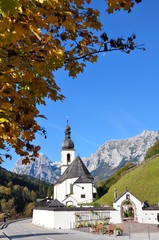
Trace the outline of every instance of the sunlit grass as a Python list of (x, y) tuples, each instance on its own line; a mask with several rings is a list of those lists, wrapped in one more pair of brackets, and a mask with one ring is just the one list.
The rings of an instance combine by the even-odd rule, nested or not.
[(141, 201), (149, 200), (147, 201), (152, 205), (158, 204), (159, 202), (159, 157), (150, 160), (140, 165), (123, 176), (116, 184), (111, 186), (107, 194), (106, 194), (96, 202), (102, 205), (112, 205), (114, 200), (114, 189), (116, 186), (117, 190), (118, 198), (125, 190), (126, 192), (126, 188)]

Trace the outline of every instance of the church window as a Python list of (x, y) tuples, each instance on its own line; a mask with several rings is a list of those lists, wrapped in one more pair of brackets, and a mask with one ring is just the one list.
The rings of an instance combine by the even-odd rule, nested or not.
[(84, 190), (84, 187), (81, 188)]
[(70, 194), (73, 194), (73, 184), (70, 184)]
[(130, 195), (128, 193), (126, 196), (127, 201), (128, 200), (130, 200)]
[(67, 157), (67, 163), (68, 165), (71, 161), (71, 156), (68, 152)]
[(81, 194), (81, 198), (85, 198), (85, 194)]

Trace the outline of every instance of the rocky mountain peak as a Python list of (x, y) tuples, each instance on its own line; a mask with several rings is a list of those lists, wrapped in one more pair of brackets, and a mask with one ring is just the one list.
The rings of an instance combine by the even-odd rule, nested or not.
[(102, 146), (97, 149), (96, 153), (92, 154), (91, 155), (91, 156), (83, 159), (83, 160), (87, 167), (89, 171), (93, 174), (95, 178), (104, 179), (108, 178), (115, 171), (124, 165), (128, 162), (141, 163), (144, 159), (144, 157), (149, 147), (150, 148), (159, 138), (159, 131), (148, 131), (146, 130), (142, 132), (142, 133), (135, 136), (127, 139), (117, 140), (112, 140), (105, 142)]
[(56, 182), (61, 174), (60, 162), (50, 162), (52, 161), (48, 159), (47, 156), (42, 153), (40, 153), (38, 158), (35, 159), (35, 161), (31, 161), (30, 163), (26, 165), (22, 164), (22, 159), (24, 158), (20, 158), (17, 160), (13, 169), (13, 172), (20, 174), (22, 174), (29, 175), (41, 180), (52, 183)]
[[(105, 179), (109, 177), (117, 170), (128, 162), (132, 162), (137, 164), (142, 162), (147, 151), (159, 138), (159, 131), (150, 131), (146, 130), (141, 133), (135, 136), (127, 139), (117, 140), (112, 140), (105, 142), (102, 146), (97, 149), (96, 153), (91, 154), (90, 157), (84, 158), (82, 159), (88, 169), (95, 178), (95, 181), (98, 181), (100, 179)], [(56, 182), (61, 174), (60, 162), (51, 162), (44, 154), (40, 153), (38, 158), (33, 162), (27, 165), (21, 165), (22, 158), (18, 159), (14, 167), (13, 172), (21, 174), (31, 175), (32, 176), (52, 183)]]

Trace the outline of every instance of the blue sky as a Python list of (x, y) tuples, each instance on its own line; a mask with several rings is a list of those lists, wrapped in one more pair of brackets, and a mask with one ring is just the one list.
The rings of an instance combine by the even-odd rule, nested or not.
[[(95, 153), (98, 148), (106, 141), (113, 139), (125, 139), (136, 135), (140, 133), (144, 130), (159, 130), (159, 109), (158, 105), (159, 77), (159, 50), (158, 46), (159, 38), (159, 13), (158, 15), (159, 4), (159, 0), (147, 0), (135, 6), (130, 14), (122, 11), (109, 15), (104, 11), (104, 0), (99, 2), (97, 7), (101, 13), (101, 20), (103, 24), (103, 29), (108, 35), (114, 38), (120, 36), (126, 37), (134, 33), (137, 35), (136, 42), (145, 44), (146, 51), (135, 50), (129, 55), (118, 52), (103, 54), (99, 55), (98, 62), (94, 64), (87, 64), (84, 73), (79, 75), (76, 79), (69, 78), (66, 72), (62, 70), (55, 74), (57, 82), (66, 98), (64, 102), (59, 102), (53, 103), (47, 100), (47, 106), (39, 109), (47, 116), (48, 120), (40, 121), (47, 131), (47, 140), (40, 136), (37, 137), (37, 144), (41, 145), (41, 152), (47, 155), (51, 161), (61, 161), (61, 146), (64, 139), (64, 129), (66, 124), (67, 116), (69, 117), (69, 123), (71, 127), (72, 134), (71, 135), (75, 145), (76, 153), (83, 157), (88, 157), (91, 153)], [(15, 161), (19, 158), (13, 153), (13, 161), (7, 160), (1, 166), (12, 171)]]

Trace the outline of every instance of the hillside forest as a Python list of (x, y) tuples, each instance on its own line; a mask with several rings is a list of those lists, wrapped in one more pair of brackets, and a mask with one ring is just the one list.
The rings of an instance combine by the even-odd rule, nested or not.
[(29, 176), (21, 175), (19, 175), (15, 173), (10, 172), (2, 168), (0, 168), (0, 212), (2, 213), (6, 213), (11, 217), (15, 216), (17, 213), (22, 215), (27, 216), (31, 215), (32, 210), (35, 204), (37, 198), (45, 198), (46, 196), (50, 197), (53, 193), (53, 187), (52, 185), (34, 178)]
[(148, 151), (146, 153), (144, 160), (146, 160), (159, 154), (159, 140), (157, 141), (156, 141), (154, 145), (148, 149)]

